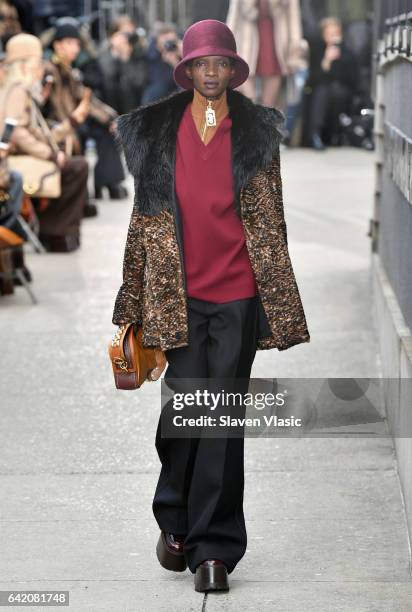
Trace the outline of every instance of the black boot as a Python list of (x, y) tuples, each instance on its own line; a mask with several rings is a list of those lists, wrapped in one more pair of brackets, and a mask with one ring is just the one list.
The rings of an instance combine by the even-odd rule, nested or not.
[(128, 192), (126, 188), (122, 185), (121, 184), (118, 184), (114, 185), (109, 185), (108, 188), (110, 199), (115, 200), (122, 199), (126, 199), (128, 196)]
[(80, 247), (80, 235), (52, 235), (39, 233), (39, 239), (48, 252), (70, 252), (76, 250)]
[(85, 205), (83, 211), (83, 217), (85, 218), (90, 217), (94, 217), (98, 215), (98, 210), (96, 205), (94, 201), (90, 199), (89, 199), (87, 203)]

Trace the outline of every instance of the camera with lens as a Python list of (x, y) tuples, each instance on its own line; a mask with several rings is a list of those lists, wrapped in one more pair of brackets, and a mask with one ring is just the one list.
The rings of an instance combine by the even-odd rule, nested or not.
[(169, 39), (164, 42), (164, 50), (167, 51), (176, 51), (177, 49), (177, 44), (175, 40), (173, 39)]

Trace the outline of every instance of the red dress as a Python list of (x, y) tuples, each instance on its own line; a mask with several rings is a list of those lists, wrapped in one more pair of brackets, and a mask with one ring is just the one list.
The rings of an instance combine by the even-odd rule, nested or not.
[(268, 3), (268, 0), (259, 0), (259, 15), (258, 20), (259, 46), (258, 56), (256, 70), (256, 75), (263, 76), (283, 75), (281, 69), (277, 56), (275, 46), (273, 30), (274, 26)]

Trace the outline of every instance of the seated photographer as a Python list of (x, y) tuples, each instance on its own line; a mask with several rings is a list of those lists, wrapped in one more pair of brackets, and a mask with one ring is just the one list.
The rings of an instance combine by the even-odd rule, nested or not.
[(309, 40), (310, 48), (309, 73), (305, 89), (311, 92), (309, 124), (309, 142), (311, 147), (318, 150), (325, 149), (324, 133), (328, 133), (327, 137), (331, 144), (340, 144), (340, 133), (339, 114), (343, 112), (349, 113), (352, 100), (358, 86), (358, 67), (356, 57), (344, 43), (342, 33), (342, 26), (340, 20), (334, 17), (327, 17), (320, 21), (322, 38)]
[[(82, 157), (66, 158), (65, 153), (57, 148), (55, 135), (59, 140), (70, 127), (70, 121), (58, 124), (49, 131), (42, 121), (41, 113), (35, 98), (39, 93), (44, 72), (44, 66), (42, 58), (42, 47), (38, 38), (29, 34), (18, 34), (7, 41), (5, 61), (6, 75), (4, 83), (0, 91), (0, 131), (6, 118), (15, 119), (17, 123), (10, 138), (10, 154), (21, 154), (40, 159), (54, 161), (61, 170), (61, 196), (51, 200), (45, 209), (38, 211), (40, 230), (39, 239), (49, 251), (71, 251), (80, 247), (80, 227), (87, 198), (87, 188), (88, 166), (86, 160)], [(12, 157), (8, 163), (12, 167)]]
[(141, 105), (142, 94), (147, 81), (147, 71), (145, 53), (145, 40), (137, 34), (137, 26), (127, 17), (127, 21), (120, 18), (115, 21), (110, 30), (109, 37), (100, 47), (97, 57), (91, 60), (81, 67), (84, 75), (84, 79), (93, 90), (100, 100), (108, 104), (120, 114), (124, 114)]

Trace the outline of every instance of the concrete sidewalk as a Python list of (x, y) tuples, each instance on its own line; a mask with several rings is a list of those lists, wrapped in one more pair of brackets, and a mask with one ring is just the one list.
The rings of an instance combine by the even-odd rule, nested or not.
[[(154, 551), (159, 532), (151, 511), (151, 502), (160, 466), (153, 443), (159, 412), (160, 384), (146, 385), (138, 392), (116, 391), (106, 349), (115, 327), (110, 323), (114, 299), (121, 280), (121, 264), (132, 200), (125, 202), (101, 202), (99, 218), (84, 220), (82, 249), (74, 254), (36, 255), (27, 247), (27, 259), (40, 303), (33, 307), (22, 289), (0, 301), (1, 382), (2, 426), (0, 432), (0, 590), (70, 590), (70, 610), (77, 612), (207, 611), (346, 612), (412, 612), (412, 579), (407, 529), (391, 438), (263, 438), (246, 440), (245, 514), (248, 532), (248, 550), (231, 576), (230, 593), (202, 595), (194, 591), (192, 573), (172, 574), (160, 568)], [(290, 251), (311, 334), (311, 342), (283, 351), (259, 351), (253, 367), (253, 377), (380, 377), (376, 335), (372, 325), (369, 267), (370, 245), (366, 235), (372, 207), (373, 154), (347, 148), (318, 153), (307, 149), (282, 151), (283, 190)], [(16, 606), (15, 610), (40, 609)]]

